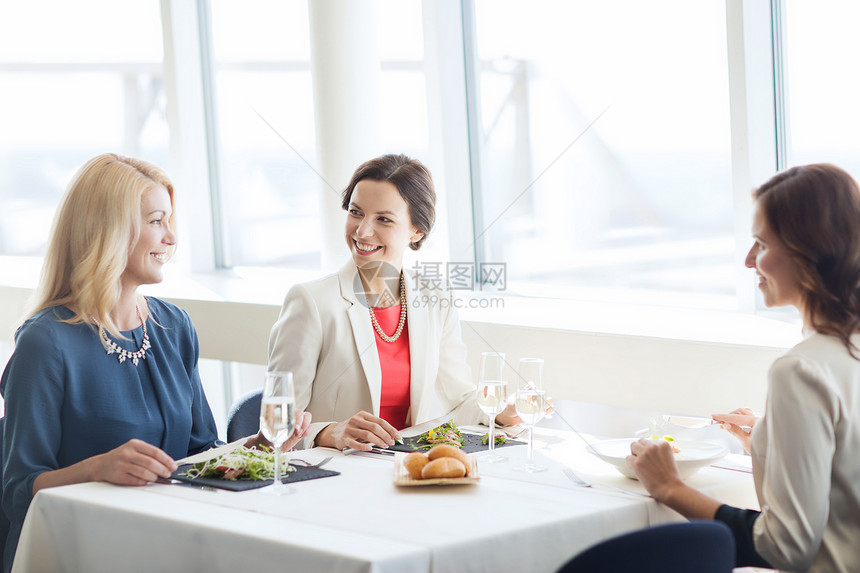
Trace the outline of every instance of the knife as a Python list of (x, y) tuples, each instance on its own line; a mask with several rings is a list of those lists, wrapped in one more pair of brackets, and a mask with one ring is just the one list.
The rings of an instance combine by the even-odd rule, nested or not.
[(663, 415), (664, 421), (674, 425), (692, 429), (702, 428), (718, 423), (711, 418), (691, 416)]
[[(663, 415), (664, 421), (677, 426), (692, 429), (697, 429), (721, 423), (711, 418), (692, 416)], [(742, 430), (748, 433), (752, 430), (750, 426), (740, 426)]]
[(394, 456), (396, 453), (395, 451), (384, 449), (373, 445), (370, 451), (366, 451), (353, 448), (346, 448), (341, 451), (343, 455), (349, 455), (361, 453), (362, 454), (374, 454), (390, 456)]

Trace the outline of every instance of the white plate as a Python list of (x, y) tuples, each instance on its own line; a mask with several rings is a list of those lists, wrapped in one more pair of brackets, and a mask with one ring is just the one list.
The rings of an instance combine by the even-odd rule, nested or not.
[[(687, 479), (702, 467), (709, 465), (722, 458), (728, 454), (728, 449), (720, 444), (683, 440), (677, 440), (673, 443), (681, 450), (675, 456), (681, 479)], [(632, 471), (627, 465), (626, 458), (630, 453), (630, 445), (636, 438), (625, 438), (592, 443), (586, 447), (586, 450), (603, 460), (611, 464), (626, 477), (636, 479)]]

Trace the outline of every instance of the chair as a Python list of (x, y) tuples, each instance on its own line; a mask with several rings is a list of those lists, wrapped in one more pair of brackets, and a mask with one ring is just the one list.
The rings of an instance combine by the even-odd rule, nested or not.
[(228, 415), (227, 430), (227, 441), (232, 442), (246, 436), (255, 434), (259, 431), (259, 427), (262, 393), (262, 388), (251, 392), (239, 398), (232, 408)]
[[(5, 551), (5, 546), (10, 527), (10, 523), (8, 518), (2, 508), (0, 506), (0, 558), (2, 558)], [(2, 498), (3, 489), (2, 485), (3, 481), (3, 443), (5, 427), (5, 418), (0, 416), (0, 498)]]
[(633, 571), (640, 573), (731, 573), (735, 564), (735, 543), (731, 530), (723, 522), (705, 521), (695, 521), (662, 525), (637, 531), (616, 537), (600, 543), (574, 556), (557, 573), (627, 573)]

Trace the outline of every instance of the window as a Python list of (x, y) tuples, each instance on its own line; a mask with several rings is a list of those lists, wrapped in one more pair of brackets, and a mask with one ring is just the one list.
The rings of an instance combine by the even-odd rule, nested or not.
[(107, 150), (142, 157), (162, 165), (166, 163), (168, 135), (164, 111), (165, 99), (162, 83), (162, 40), (158, 0), (137, 0), (121, 3), (98, 0), (74, 2), (43, 0), (5, 3), (0, 14), (0, 200), (5, 218), (0, 228), (0, 255), (40, 256), (45, 249), (56, 205), (73, 174), (88, 159)]
[[(373, 44), (379, 70), (375, 128), (363, 157), (401, 151), (424, 160), (437, 176), (440, 199), (439, 227), (418, 255), (424, 261), (471, 261), (471, 252), (453, 252), (475, 239), (481, 262), (505, 262), (510, 293), (582, 298), (663, 293), (669, 302), (733, 308), (738, 261), (733, 219), (727, 42), (738, 26), (727, 29), (726, 2), (669, 0), (655, 5), (628, 0), (587, 3), (561, 1), (462, 0), (473, 13), (473, 25), (462, 31), (448, 19), (437, 37), (425, 37), (434, 4), (413, 0), (379, 0), (365, 5), (372, 22), (356, 42)], [(75, 170), (87, 159), (108, 149), (143, 157), (171, 170), (163, 72), (162, 9), (183, 6), (176, 0), (135, 0), (127, 2), (43, 0), (3, 5), (0, 17), (0, 201), (7, 216), (0, 230), (0, 254), (39, 256), (43, 252), (56, 203)], [(326, 215), (339, 210), (336, 194), (322, 195), (317, 173), (321, 135), (315, 113), (322, 95), (313, 93), (313, 5), (304, 0), (210, 1), (202, 51), (211, 60), (212, 129), (221, 224), (213, 235), (190, 226), (187, 231), (225, 248), (221, 266), (270, 266), (319, 271), (324, 237), (341, 232)], [(853, 64), (860, 45), (849, 27), (860, 15), (854, 4), (831, 0), (813, 4), (788, 0), (777, 3), (785, 16), (783, 64), (787, 108), (788, 164), (830, 160), (860, 176), (860, 114), (853, 103), (860, 93), (860, 73)], [(443, 115), (430, 126), (428, 107), (443, 94), (425, 51), (465, 40), (474, 45), (478, 71), (469, 84), (478, 96), (473, 116), (479, 127), (475, 168), (480, 171), (480, 186), (470, 190), (466, 176), (437, 159), (464, 141), (466, 130), (435, 130), (439, 122), (460, 121)], [(471, 200), (476, 222), (474, 231), (450, 216)], [(463, 70), (447, 61), (436, 74), (462, 79)], [(191, 152), (206, 155), (196, 139)], [(347, 181), (331, 181), (338, 191)]]
[(788, 164), (792, 165), (822, 162), (833, 163), (847, 170), (856, 179), (860, 179), (860, 140), (857, 136), (860, 131), (860, 71), (856, 64), (860, 54), (860, 40), (855, 31), (855, 25), (860, 19), (860, 4), (836, 0), (826, 0), (810, 3), (794, 0), (786, 0), (785, 5), (784, 62), (789, 131), (788, 136)]
[[(320, 269), (321, 263), (322, 234), (341, 231), (324, 227), (322, 209), (340, 209), (339, 193), (348, 181), (329, 181), (336, 193), (320, 181), (315, 118), (308, 3), (304, 1), (259, 0), (240, 3), (218, 0), (211, 3), (212, 41), (220, 186), (225, 225), (222, 240), (226, 247), (224, 266), (272, 265), (300, 269)], [(366, 30), (367, 41), (375, 44), (379, 59), (378, 133), (369, 136), (365, 160), (392, 151), (422, 158), (428, 151), (426, 92), (424, 81), (421, 3), (416, 0), (404, 1), (379, 0), (373, 4), (374, 30)]]
[(509, 286), (525, 294), (571, 295), (570, 287), (579, 287), (574, 297), (594, 289), (610, 289), (672, 293), (677, 304), (678, 293), (724, 296), (720, 301), (732, 306), (735, 292), (735, 258), (733, 230), (725, 1), (691, 2), (677, 0), (656, 4), (625, 0), (585, 3), (548, 0), (529, 2), (478, 0), (475, 4), (475, 29), (478, 66), (481, 184), (476, 209), (481, 212), (485, 261), (506, 261)]
[(319, 204), (316, 194), (316, 175), (306, 162), (315, 163), (315, 140), (309, 48), (307, 2), (242, 2), (216, 1), (211, 4), (213, 62), (221, 194), (225, 216), (224, 237), (227, 265), (283, 265), (315, 268), (319, 266), (318, 242), (306, 240), (315, 234), (319, 224)]

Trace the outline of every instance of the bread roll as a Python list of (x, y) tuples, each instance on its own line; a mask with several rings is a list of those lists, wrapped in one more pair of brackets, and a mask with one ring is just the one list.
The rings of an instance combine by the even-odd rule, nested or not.
[(467, 474), (471, 465), (470, 459), (464, 451), (457, 447), (445, 444), (441, 444), (435, 446), (429, 450), (427, 456), (430, 461), (445, 457), (450, 457), (459, 460), (464, 466), (466, 468)]
[(429, 461), (428, 456), (419, 452), (413, 452), (404, 457), (403, 465), (406, 470), (413, 479), (422, 479), (422, 470)]
[(449, 457), (442, 457), (428, 462), (422, 470), (421, 474), (423, 479), (442, 478), (460, 478), (466, 476), (466, 468), (462, 462), (455, 458)]

